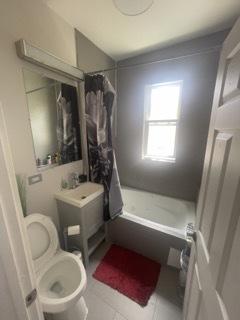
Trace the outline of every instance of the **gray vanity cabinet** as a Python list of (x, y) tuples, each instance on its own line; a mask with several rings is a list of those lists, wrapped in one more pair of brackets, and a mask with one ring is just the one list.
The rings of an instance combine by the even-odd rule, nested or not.
[(105, 230), (103, 218), (103, 193), (91, 200), (81, 207), (75, 205), (56, 198), (60, 222), (62, 233), (65, 227), (76, 225), (80, 225), (80, 235), (68, 236), (68, 247), (72, 249), (78, 249), (82, 252), (83, 260), (85, 267), (87, 267), (89, 263), (89, 257), (92, 253), (105, 238)]

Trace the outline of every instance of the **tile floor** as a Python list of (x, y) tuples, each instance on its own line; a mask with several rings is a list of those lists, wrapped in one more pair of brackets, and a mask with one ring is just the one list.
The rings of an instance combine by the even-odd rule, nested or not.
[(156, 290), (152, 295), (146, 307), (142, 307), (130, 299), (114, 290), (108, 286), (94, 279), (92, 275), (101, 259), (105, 254), (110, 246), (111, 245), (105, 242), (97, 249), (90, 259), (90, 264), (87, 270), (88, 284), (84, 297), (89, 310), (88, 320), (181, 320), (182, 311), (181, 304), (176, 292), (176, 287), (178, 279), (178, 271), (167, 267), (162, 267)]

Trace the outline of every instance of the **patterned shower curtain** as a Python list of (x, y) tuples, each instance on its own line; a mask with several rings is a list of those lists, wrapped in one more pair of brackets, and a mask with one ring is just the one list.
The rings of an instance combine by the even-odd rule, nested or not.
[(115, 91), (108, 79), (103, 75), (99, 74), (94, 76), (86, 75), (85, 79), (86, 117), (87, 131), (87, 138), (88, 144), (90, 181), (100, 183), (104, 186), (104, 220), (107, 221), (114, 218), (122, 213), (123, 202), (122, 201), (121, 191), (116, 163), (112, 142), (112, 113), (115, 96), (116, 96)]

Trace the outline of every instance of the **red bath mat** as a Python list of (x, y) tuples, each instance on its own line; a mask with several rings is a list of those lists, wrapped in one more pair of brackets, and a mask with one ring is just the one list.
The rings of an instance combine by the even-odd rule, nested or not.
[(112, 245), (98, 266), (93, 275), (93, 277), (102, 282), (117, 290), (131, 299), (143, 306), (145, 306), (147, 303), (156, 286), (161, 267), (160, 264), (139, 254), (116, 245)]

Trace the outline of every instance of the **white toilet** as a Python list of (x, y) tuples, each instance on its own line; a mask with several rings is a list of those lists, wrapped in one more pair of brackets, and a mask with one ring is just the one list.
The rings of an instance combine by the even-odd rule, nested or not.
[(34, 263), (37, 279), (37, 289), (44, 312), (52, 314), (53, 319), (58, 320), (86, 320), (88, 311), (84, 299), (82, 296), (87, 283), (86, 273), (82, 261), (76, 256), (60, 249), (57, 231), (55, 226), (50, 218), (41, 214), (36, 213), (30, 215), (25, 218), (31, 249), (32, 257)]

